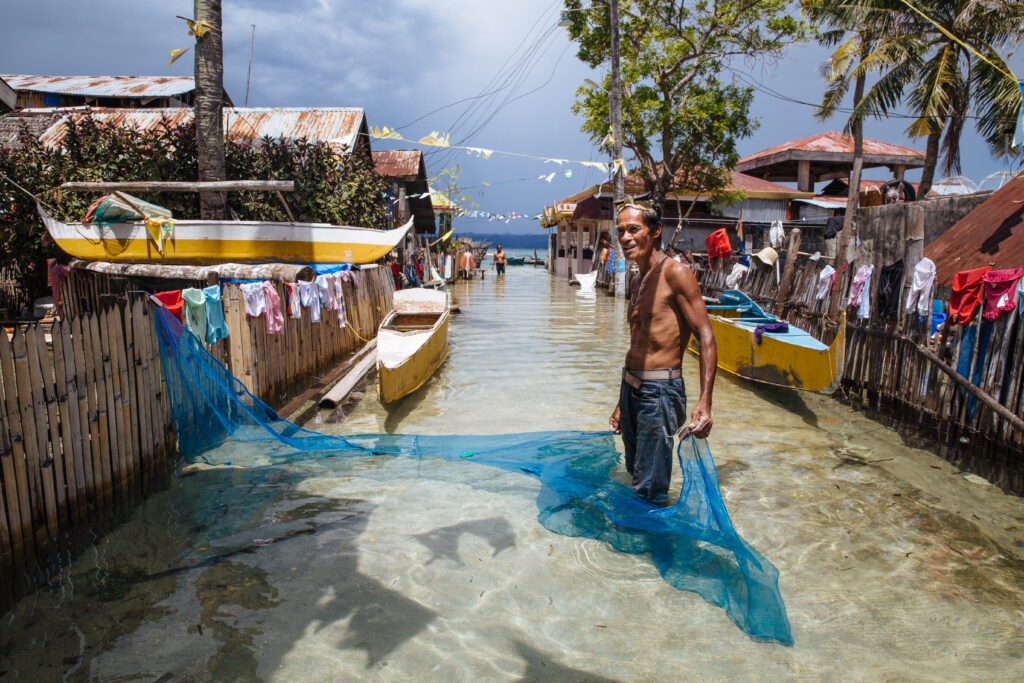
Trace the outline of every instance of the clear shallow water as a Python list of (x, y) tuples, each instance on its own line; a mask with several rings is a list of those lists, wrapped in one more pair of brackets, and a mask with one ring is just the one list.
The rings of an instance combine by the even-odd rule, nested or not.
[[(1019, 678), (1024, 665), (1024, 552), (1013, 543), (1024, 538), (1022, 501), (968, 480), (939, 458), (901, 445), (895, 435), (827, 398), (753, 387), (722, 375), (716, 387), (716, 427), (710, 439), (727, 503), (738, 531), (778, 567), (796, 644), (791, 648), (751, 641), (717, 608), (665, 584), (647, 558), (619, 553), (600, 543), (550, 534), (536, 522), (535, 480), (480, 466), (389, 458), (329, 459), (274, 468), (206, 470), (183, 477), (72, 566), (62, 587), (23, 601), (0, 630), (0, 669), (8, 680), (196, 678), (201, 680), (476, 679), (610, 680), (816, 678)], [(507, 278), (461, 283), (456, 290), (462, 313), (452, 319), (450, 359), (427, 385), (390, 412), (377, 405), (371, 384), (338, 415), (305, 425), (330, 432), (487, 433), (556, 429), (603, 429), (615, 399), (626, 340), (622, 304), (603, 296), (584, 298), (537, 267), (510, 267)], [(696, 390), (695, 360), (684, 361), (687, 383)]]

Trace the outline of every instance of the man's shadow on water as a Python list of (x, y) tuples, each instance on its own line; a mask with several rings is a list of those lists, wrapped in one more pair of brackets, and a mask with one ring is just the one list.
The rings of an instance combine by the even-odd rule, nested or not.
[[(416, 635), (438, 616), (435, 612), (359, 572), (359, 540), (377, 506), (364, 500), (312, 496), (296, 488), (307, 476), (281, 475), (280, 469), (250, 473), (254, 479), (276, 473), (273, 487), (251, 487), (234, 526), (228, 520), (209, 530), (211, 537), (196, 546), (202, 553), (189, 578), (195, 585), (201, 612), (199, 635), (213, 641), (217, 651), (205, 662), (204, 674), (216, 679), (257, 677), (258, 672), (276, 672), (300, 640), (344, 622), (344, 636), (333, 645), (338, 650), (364, 650), (367, 669), (374, 666), (405, 642)], [(238, 487), (224, 486), (213, 472), (207, 485), (214, 490), (220, 485), (220, 495), (237, 498)], [(297, 565), (290, 572), (282, 568), (289, 563)], [(239, 618), (237, 614), (253, 614), (253, 619)], [(260, 624), (273, 624), (263, 632)]]
[(447, 559), (457, 563), (461, 563), (458, 553), (459, 543), (463, 535), (474, 536), (489, 544), (492, 549), (491, 557), (497, 556), (502, 551), (515, 546), (515, 535), (508, 521), (500, 516), (485, 519), (471, 520), (448, 526), (440, 527), (429, 532), (412, 536), (431, 551), (431, 558), (425, 563), (428, 565), (439, 559)]

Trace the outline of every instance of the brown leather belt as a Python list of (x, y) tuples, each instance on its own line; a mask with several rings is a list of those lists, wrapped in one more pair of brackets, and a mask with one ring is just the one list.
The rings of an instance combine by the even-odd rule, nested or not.
[(666, 380), (677, 379), (682, 377), (681, 368), (642, 370), (631, 370), (623, 367), (622, 378), (627, 384), (637, 390), (643, 381), (654, 380)]

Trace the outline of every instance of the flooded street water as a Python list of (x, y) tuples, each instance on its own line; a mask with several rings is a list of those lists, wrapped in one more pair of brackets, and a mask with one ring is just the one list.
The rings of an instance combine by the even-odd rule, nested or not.
[[(0, 634), (0, 680), (374, 680), (955, 679), (1020, 680), (1024, 662), (1024, 503), (926, 452), (902, 445), (897, 435), (827, 397), (759, 387), (720, 374), (715, 393), (715, 427), (709, 441), (732, 520), (740, 534), (778, 568), (795, 646), (753, 641), (721, 609), (665, 583), (648, 556), (619, 553), (599, 541), (555, 535), (538, 524), (536, 479), (469, 463), (393, 458), (329, 458), (270, 467), (210, 469), (183, 476), (70, 566), (60, 586), (25, 599), (7, 616)], [(432, 381), (389, 411), (377, 404), (371, 380), (335, 415), (322, 415), (305, 426), (329, 433), (486, 434), (547, 430), (604, 430), (618, 394), (619, 370), (627, 346), (623, 303), (603, 295), (584, 297), (540, 268), (526, 266), (454, 287), (461, 313), (451, 319), (449, 359)], [(686, 357), (683, 371), (691, 397), (697, 395), (696, 359)], [(246, 444), (232, 460), (244, 464)]]

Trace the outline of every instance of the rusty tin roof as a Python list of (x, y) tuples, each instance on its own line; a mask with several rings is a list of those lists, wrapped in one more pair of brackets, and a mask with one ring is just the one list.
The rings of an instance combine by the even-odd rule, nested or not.
[(924, 255), (934, 261), (936, 266), (936, 280), (938, 284), (949, 285), (957, 272), (991, 265), (995, 269), (1015, 268), (1024, 265), (1024, 172), (1010, 181), (925, 248)]
[[(305, 138), (327, 142), (346, 149), (352, 149), (360, 133), (366, 133), (365, 115), (361, 108), (224, 108), (225, 137), (232, 140), (256, 140), (263, 137), (296, 139)], [(165, 121), (170, 126), (185, 124), (192, 120), (193, 110), (189, 108), (125, 109), (96, 108), (87, 110), (65, 110), (61, 119), (44, 132), (41, 138), (45, 144), (55, 145), (66, 135), (68, 118), (80, 118), (90, 115), (97, 120), (108, 124), (133, 126), (143, 130), (155, 128)]]
[(195, 90), (194, 79), (190, 77), (95, 76), (48, 76), (26, 75), (0, 75), (14, 90), (98, 97), (164, 97), (182, 94)]
[(390, 178), (403, 179), (425, 178), (425, 169), (421, 150), (379, 150), (372, 153), (375, 169), (379, 175)]
[[(852, 155), (854, 151), (854, 136), (834, 131), (828, 131), (796, 140), (788, 141), (761, 151), (740, 160), (737, 165), (737, 170), (745, 171), (752, 166), (751, 162), (767, 159), (783, 153), (802, 153), (799, 157), (813, 160), (817, 154), (827, 157), (834, 154)], [(906, 157), (909, 165), (923, 165), (925, 153), (907, 147), (864, 138), (864, 156)]]

